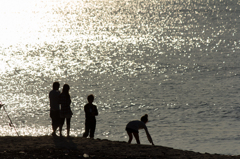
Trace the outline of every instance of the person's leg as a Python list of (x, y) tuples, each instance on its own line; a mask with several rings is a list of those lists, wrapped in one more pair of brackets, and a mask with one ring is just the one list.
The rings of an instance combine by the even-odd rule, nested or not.
[(83, 137), (87, 137), (89, 133), (89, 128), (90, 130), (89, 126), (89, 122), (85, 121), (85, 131), (83, 135)]
[(130, 145), (133, 137), (132, 132), (127, 131), (127, 133), (129, 137), (128, 145), (129, 143)]
[(60, 136), (62, 136), (62, 126), (63, 128), (65, 118), (60, 118), (60, 123), (59, 128)]
[(52, 131), (52, 136), (56, 136), (56, 131), (58, 127), (59, 126), (53, 125), (52, 124), (53, 133)]
[(133, 134), (137, 142), (137, 144), (140, 144), (139, 135), (139, 133), (133, 132)]
[(53, 111), (50, 110), (50, 117), (52, 121), (52, 131), (53, 129), (52, 135), (55, 136), (56, 135), (54, 121), (54, 115)]
[(94, 138), (94, 136), (96, 125), (96, 120), (94, 123), (93, 121), (90, 125), (90, 138)]
[(69, 137), (70, 131), (70, 124), (71, 118), (67, 118), (67, 137)]
[(56, 136), (56, 131), (59, 126), (59, 122), (60, 118), (59, 111), (51, 111), (50, 114), (52, 115), (50, 115), (52, 119), (52, 127), (53, 131), (52, 135), (55, 136)]
[(60, 125), (60, 111), (56, 111), (55, 118), (56, 119), (55, 123), (56, 127), (54, 128), (56, 129), (55, 132), (57, 129)]

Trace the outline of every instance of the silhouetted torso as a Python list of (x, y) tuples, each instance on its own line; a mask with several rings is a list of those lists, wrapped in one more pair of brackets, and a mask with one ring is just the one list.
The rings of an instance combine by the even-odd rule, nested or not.
[(60, 93), (59, 90), (52, 90), (52, 92), (51, 90), (49, 94), (50, 104), (50, 109), (53, 110), (59, 110), (59, 97)]
[(89, 103), (85, 105), (84, 108), (86, 121), (92, 122), (90, 121), (96, 121), (96, 120), (95, 116), (98, 115), (98, 111), (96, 106), (92, 104), (89, 104)]

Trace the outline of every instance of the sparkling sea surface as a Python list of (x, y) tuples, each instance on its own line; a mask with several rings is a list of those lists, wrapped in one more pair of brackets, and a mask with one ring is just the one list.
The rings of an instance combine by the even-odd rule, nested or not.
[[(98, 108), (97, 124), (95, 138), (123, 141), (129, 140), (124, 128), (130, 120), (139, 119), (145, 114), (149, 115), (147, 126), (155, 144), (180, 149), (204, 153), (215, 153), (233, 155), (240, 155), (240, 55), (240, 0), (93, 0), (0, 0), (0, 72), (1, 76), (0, 85), (0, 101), (5, 104), (5, 108), (18, 132), (22, 136), (42, 136), (51, 134), (51, 120), (49, 116), (49, 100), (48, 95), (51, 90), (53, 81), (60, 81), (61, 87), (66, 83), (70, 85), (70, 93), (72, 101), (71, 107), (74, 115), (71, 120), (71, 136), (82, 136), (84, 131), (84, 121), (85, 116), (83, 107), (87, 102), (87, 95), (95, 94), (95, 104)], [(14, 128), (9, 126), (9, 121), (6, 113), (1, 108), (0, 113), (0, 136), (17, 136)], [(140, 140), (142, 144), (149, 144), (145, 132), (140, 130)], [(64, 126), (64, 135), (66, 135), (66, 124)]]

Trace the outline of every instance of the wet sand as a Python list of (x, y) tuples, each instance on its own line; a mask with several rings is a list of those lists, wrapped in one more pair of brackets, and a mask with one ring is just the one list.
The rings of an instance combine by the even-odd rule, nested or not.
[(98, 139), (91, 139), (79, 137), (61, 137), (43, 136), (35, 137), (27, 136), (13, 137), (8, 136), (4, 137), (0, 137), (0, 159), (11, 159), (15, 158), (19, 159), (26, 158), (36, 158), (40, 159), (53, 158), (57, 159), (68, 158), (82, 158), (111, 159), (123, 159), (121, 158), (130, 159), (221, 159), (240, 158), (240, 156), (231, 156), (215, 154), (201, 153), (191, 151), (187, 151), (160, 146), (129, 144), (125, 142), (113, 141)]

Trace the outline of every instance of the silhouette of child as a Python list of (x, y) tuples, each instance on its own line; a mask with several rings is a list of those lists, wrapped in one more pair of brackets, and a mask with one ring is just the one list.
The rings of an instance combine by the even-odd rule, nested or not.
[(95, 116), (99, 115), (98, 114), (98, 111), (96, 106), (92, 104), (94, 100), (94, 96), (92, 94), (87, 97), (88, 103), (84, 106), (85, 116), (85, 131), (83, 135), (83, 137), (87, 137), (89, 134), (89, 130), (90, 132), (90, 138), (94, 138), (94, 134), (96, 126), (96, 120)]
[(148, 116), (146, 113), (145, 115), (141, 117), (141, 121), (137, 120), (131, 121), (126, 125), (126, 130), (128, 134), (129, 138), (128, 144), (129, 143), (130, 144), (132, 140), (134, 134), (134, 136), (137, 142), (137, 144), (140, 144), (139, 135), (139, 134), (138, 130), (141, 129), (145, 129), (145, 131), (147, 135), (147, 137), (150, 143), (152, 143), (152, 145), (154, 145), (151, 137), (146, 126), (146, 124), (148, 121)]

